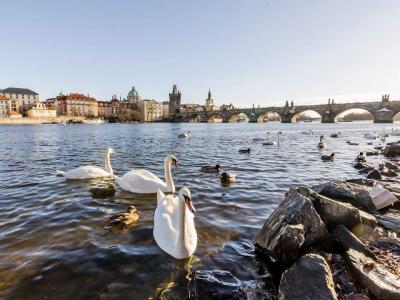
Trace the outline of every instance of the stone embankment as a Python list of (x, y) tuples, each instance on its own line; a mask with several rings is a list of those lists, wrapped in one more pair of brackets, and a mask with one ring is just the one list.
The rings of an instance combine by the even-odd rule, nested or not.
[(71, 121), (74, 122), (81, 122), (85, 119), (82, 117), (67, 117), (45, 118), (27, 118), (23, 117), (25, 118), (14, 118), (16, 119), (8, 118), (0, 118), (0, 125), (17, 125), (22, 124), (20, 125), (39, 124), (48, 124), (55, 123), (53, 124), (63, 123), (67, 123)]

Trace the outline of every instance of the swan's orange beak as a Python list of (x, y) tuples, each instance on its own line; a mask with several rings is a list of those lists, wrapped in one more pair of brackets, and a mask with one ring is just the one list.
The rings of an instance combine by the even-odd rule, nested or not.
[(185, 203), (190, 211), (191, 211), (194, 215), (196, 211), (194, 207), (190, 198), (186, 196), (184, 196), (185, 200)]

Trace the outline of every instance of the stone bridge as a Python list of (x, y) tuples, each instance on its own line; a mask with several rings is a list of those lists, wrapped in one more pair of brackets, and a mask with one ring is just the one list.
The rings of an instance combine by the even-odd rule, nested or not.
[(368, 111), (373, 117), (375, 123), (393, 123), (393, 118), (400, 110), (400, 101), (388, 101), (388, 97), (386, 94), (382, 99), (382, 101), (376, 102), (335, 103), (329, 100), (328, 104), (294, 106), (293, 101), (290, 106), (287, 101), (285, 107), (270, 107), (246, 108), (220, 111), (198, 112), (188, 112), (180, 115), (180, 121), (189, 122), (236, 122), (240, 114), (246, 115), (249, 121), (253, 123), (258, 122), (263, 122), (268, 113), (277, 113), (280, 117), (282, 123), (295, 123), (300, 114), (306, 111), (313, 111), (318, 113), (321, 117), (321, 123), (334, 123), (338, 121), (338, 116), (344, 112), (353, 109), (362, 109)]

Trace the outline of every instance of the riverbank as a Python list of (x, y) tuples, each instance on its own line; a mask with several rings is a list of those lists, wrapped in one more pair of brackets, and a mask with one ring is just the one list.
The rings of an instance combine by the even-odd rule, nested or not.
[(74, 123), (97, 124), (104, 123), (104, 121), (100, 119), (86, 119), (83, 117), (68, 117), (58, 116), (60, 117), (50, 118), (18, 118), (14, 119), (10, 118), (0, 118), (0, 125), (23, 125), (44, 124), (59, 124)]

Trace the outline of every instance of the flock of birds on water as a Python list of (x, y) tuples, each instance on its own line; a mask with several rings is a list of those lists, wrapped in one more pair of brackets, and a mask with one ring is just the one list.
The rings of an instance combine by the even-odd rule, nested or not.
[[(194, 222), (195, 209), (192, 202), (190, 189), (186, 187), (181, 188), (177, 194), (171, 172), (172, 164), (178, 169), (178, 161), (174, 155), (166, 155), (164, 162), (165, 179), (164, 181), (154, 174), (144, 169), (134, 169), (120, 176), (114, 174), (110, 161), (110, 155), (116, 154), (113, 148), (108, 148), (104, 155), (104, 169), (97, 166), (82, 166), (65, 172), (57, 170), (57, 174), (72, 180), (83, 180), (103, 178), (109, 178), (114, 179), (116, 183), (122, 190), (139, 194), (157, 194), (157, 205), (154, 216), (154, 222), (153, 235), (156, 242), (161, 249), (176, 259), (182, 259), (190, 257), (194, 252), (197, 246), (197, 234)], [(134, 206), (129, 206), (126, 212), (120, 212), (106, 220), (109, 227), (118, 225), (125, 229), (134, 224), (139, 218), (138, 212)], [(282, 132), (278, 131), (276, 141), (270, 139), (270, 132), (265, 137), (255, 138), (252, 141), (261, 142), (265, 145), (274, 145), (279, 146)], [(222, 183), (230, 183), (236, 181), (236, 174), (224, 172), (220, 177)], [(371, 139), (379, 138), (383, 141), (390, 133), (386, 131), (379, 134), (375, 133), (367, 133), (364, 138)], [(221, 165), (211, 166), (202, 166), (200, 171), (211, 173), (219, 173)], [(333, 161), (335, 154), (321, 155), (321, 161)], [(326, 147), (324, 136), (321, 135), (317, 148), (322, 149)], [(177, 136), (180, 138), (192, 138), (192, 132), (188, 131)], [(356, 157), (356, 161), (364, 162), (365, 158), (362, 152)], [(239, 153), (250, 153), (251, 148), (239, 149)], [(341, 138), (341, 132), (331, 134), (331, 138)], [(313, 135), (312, 129), (301, 134)], [(400, 135), (400, 132), (396, 134), (392, 131), (393, 135)], [(347, 144), (355, 144), (348, 140)]]

